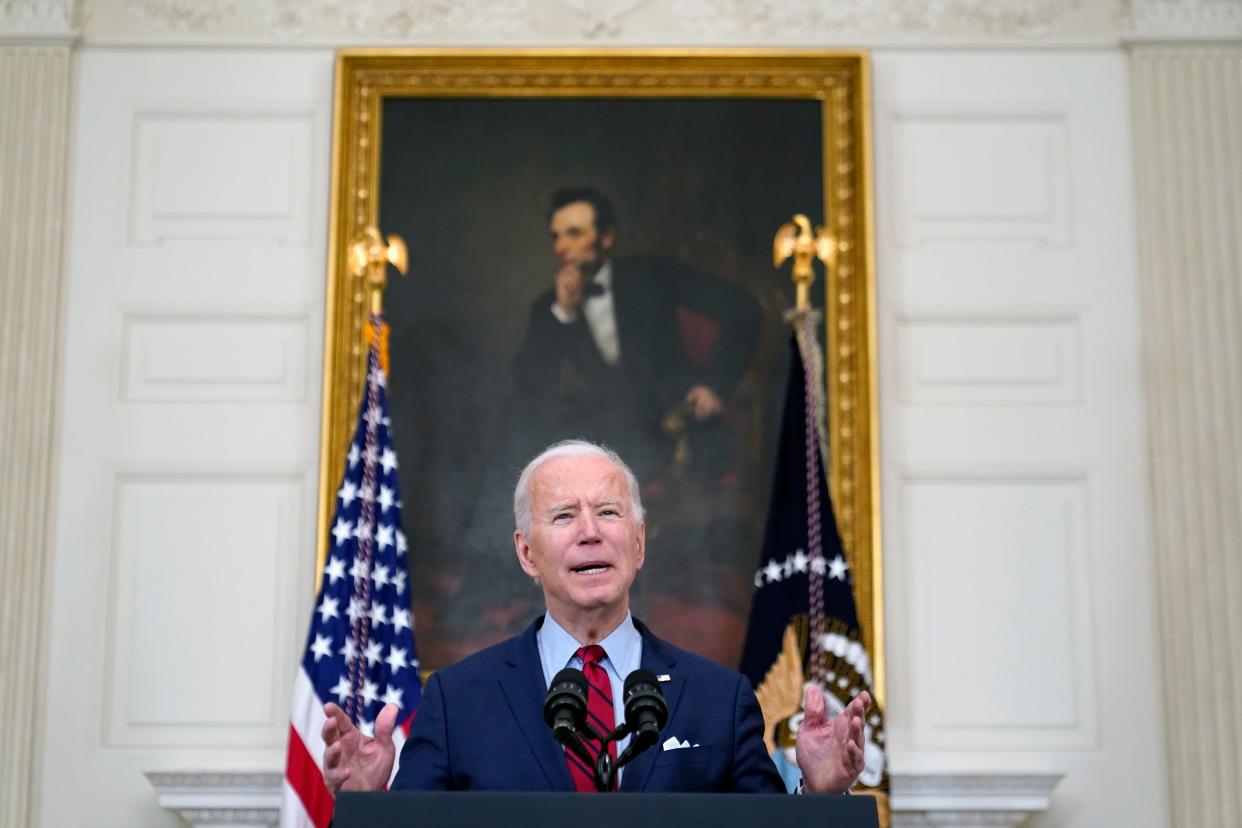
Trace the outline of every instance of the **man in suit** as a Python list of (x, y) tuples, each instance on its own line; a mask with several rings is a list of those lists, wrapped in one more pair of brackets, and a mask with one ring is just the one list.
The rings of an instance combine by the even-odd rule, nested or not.
[[(605, 731), (621, 719), (623, 679), (639, 665), (657, 674), (670, 711), (663, 742), (621, 769), (620, 791), (784, 792), (784, 786), (764, 746), (762, 714), (746, 678), (660, 640), (629, 614), (629, 590), (645, 559), (645, 528), (637, 478), (612, 451), (580, 440), (552, 445), (527, 465), (514, 491), (515, 549), (521, 569), (541, 586), (548, 612), (522, 634), (435, 673), (428, 682), (392, 787), (398, 789), (499, 790), (590, 790), (587, 766), (565, 752), (542, 719), (543, 700), (552, 677), (566, 666), (583, 669), (590, 684), (587, 707)], [(807, 791), (823, 793), (847, 792), (863, 768), (863, 720), (870, 700), (864, 692), (830, 722), (822, 692), (810, 686), (796, 748)], [(324, 707), (324, 774), (329, 790), (379, 790), (389, 779), (396, 754), (391, 736), (398, 709), (390, 704), (377, 718), (374, 739), (361, 735), (336, 704)]]
[(665, 418), (681, 416), (700, 427), (700, 451), (724, 452), (729, 442), (711, 429), (754, 354), (760, 318), (757, 302), (747, 292), (668, 257), (613, 257), (618, 231), (614, 208), (608, 197), (593, 187), (564, 188), (553, 194), (547, 218), (557, 268), (551, 287), (532, 301), (526, 333), (513, 364), (513, 375), (523, 404), (532, 410), (523, 422), (542, 423), (546, 431), (538, 446), (564, 433), (586, 433), (623, 454), (644, 484), (670, 461), (672, 440)]

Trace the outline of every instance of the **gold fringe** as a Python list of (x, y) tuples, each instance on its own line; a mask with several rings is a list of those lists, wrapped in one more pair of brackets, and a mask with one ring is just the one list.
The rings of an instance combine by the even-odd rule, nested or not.
[[(390, 376), (389, 367), (389, 336), (390, 330), (387, 323), (383, 322), (380, 326), (379, 359), (381, 368), (386, 378)], [(364, 340), (366, 345), (369, 349), (375, 338), (374, 326), (370, 324), (363, 325)]]
[(770, 755), (776, 752), (774, 732), (776, 725), (801, 709), (804, 676), (802, 665), (802, 650), (792, 622), (784, 631), (781, 651), (755, 692), (764, 718), (764, 741)]

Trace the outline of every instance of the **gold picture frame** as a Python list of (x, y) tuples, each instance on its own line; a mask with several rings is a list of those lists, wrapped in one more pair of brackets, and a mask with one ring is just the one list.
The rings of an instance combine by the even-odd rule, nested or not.
[[(381, 208), (385, 110), (396, 102), (495, 101), (663, 102), (680, 101), (791, 102), (816, 109), (820, 204), (789, 204), (785, 216), (758, 231), (770, 235), (792, 212), (819, 212), (839, 242), (836, 267), (817, 291), (825, 312), (825, 345), (830, 437), (829, 480), (841, 536), (854, 574), (858, 614), (875, 669), (877, 695), (883, 698), (884, 673), (875, 379), (874, 270), (868, 64), (865, 53), (850, 51), (525, 49), (521, 50), (346, 50), (337, 57), (319, 486), (318, 559), (321, 570), (327, 552), (334, 495), (353, 428), (366, 365), (362, 331), (369, 307), (365, 287), (348, 275), (347, 247), (370, 224), (387, 233), (403, 229), (384, 224)], [(414, 259), (412, 281), (419, 280), (420, 238), (408, 239)], [(787, 277), (771, 271), (772, 284), (792, 297)], [(396, 434), (398, 453), (419, 435)], [(405, 527), (417, 556), (417, 527)], [(489, 219), (479, 216), (481, 232)], [(394, 349), (394, 362), (404, 357)]]

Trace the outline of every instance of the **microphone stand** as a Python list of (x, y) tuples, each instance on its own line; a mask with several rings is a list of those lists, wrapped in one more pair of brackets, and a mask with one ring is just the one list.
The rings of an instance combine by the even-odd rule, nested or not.
[[(593, 764), (593, 781), (597, 792), (606, 792), (611, 790), (616, 770), (622, 763), (614, 763), (607, 749), (608, 744), (624, 736), (629, 730), (624, 723), (607, 735), (603, 734), (587, 721), (577, 730), (558, 731), (554, 734), (558, 741), (589, 765)], [(582, 740), (583, 735), (601, 745), (598, 755), (594, 760)]]
[(595, 763), (594, 783), (598, 792), (610, 792), (618, 770), (636, 758), (641, 753), (653, 745), (658, 736), (655, 732), (649, 735), (653, 738), (645, 738), (649, 734), (637, 733), (632, 741), (614, 762), (607, 748), (608, 744), (618, 741), (628, 735), (635, 734), (635, 728), (627, 722), (624, 722), (607, 735), (602, 735), (589, 724), (585, 726), (592, 738), (600, 743), (601, 748)]
[[(658, 742), (660, 730), (667, 720), (667, 707), (656, 683), (657, 679), (651, 671), (635, 670), (627, 679), (626, 720), (606, 735), (586, 720), (585, 679), (578, 670), (565, 669), (555, 678), (545, 704), (545, 720), (552, 727), (554, 738), (593, 769), (593, 783), (598, 792), (612, 791), (618, 770)], [(625, 750), (614, 760), (608, 749), (608, 745), (630, 735), (634, 736)], [(599, 744), (599, 749), (592, 763), (591, 753), (583, 742), (583, 736)], [(638, 724), (633, 724), (628, 720), (636, 717)]]

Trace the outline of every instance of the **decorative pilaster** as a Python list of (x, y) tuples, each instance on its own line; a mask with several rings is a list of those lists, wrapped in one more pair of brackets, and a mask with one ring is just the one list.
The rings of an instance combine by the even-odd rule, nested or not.
[[(1146, 352), (1147, 421), (1151, 459), (1152, 521), (1163, 658), (1165, 723), (1172, 825), (1242, 825), (1242, 649), (1242, 328), (1242, 47), (1220, 43), (1230, 32), (1216, 28), (1211, 42), (1131, 46), (1131, 67), (1140, 288)], [(1167, 1), (1143, 5), (1210, 8), (1218, 17), (1239, 4)], [(1170, 39), (1195, 25), (1185, 17)], [(1242, 39), (1242, 26), (1234, 27), (1233, 36)]]
[(39, 690), (43, 673), (40, 642), (47, 618), (48, 520), (50, 506), (62, 281), (63, 227), (70, 85), (71, 3), (19, 0), (0, 4), (0, 194), (0, 458), (0, 605), (0, 709), (13, 712), (6, 726), (6, 749), (0, 752), (0, 825), (24, 826), (32, 823), (39, 718), (44, 711)]

